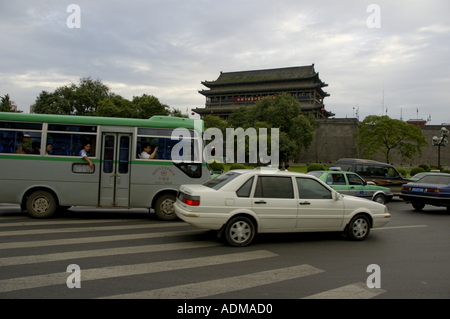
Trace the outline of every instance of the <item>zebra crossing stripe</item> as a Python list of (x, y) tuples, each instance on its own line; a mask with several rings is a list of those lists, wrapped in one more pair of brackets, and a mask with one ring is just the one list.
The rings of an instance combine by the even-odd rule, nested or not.
[(320, 293), (303, 298), (304, 299), (369, 299), (377, 296), (381, 294), (386, 292), (385, 290), (378, 288), (369, 288), (366, 283), (359, 282), (361, 283), (356, 283)]
[(137, 234), (119, 235), (115, 234), (107, 236), (90, 237), (76, 238), (64, 239), (48, 240), (34, 241), (22, 242), (0, 243), (0, 250), (5, 249), (10, 249), (29, 248), (38, 247), (55, 246), (77, 244), (108, 242), (130, 240), (158, 238), (164, 237), (177, 236), (187, 235), (194, 234), (200, 234), (206, 231), (196, 230), (186, 230), (184, 231), (161, 232), (149, 233)]
[[(0, 227), (6, 227), (29, 226), (43, 226), (60, 225), (81, 224), (79, 225), (85, 224), (108, 223), (136, 222), (140, 220), (120, 219), (87, 219), (89, 220), (83, 219), (84, 220), (79, 219), (73, 220), (74, 219), (60, 220), (50, 220), (34, 221), (29, 218), (23, 220), (19, 222), (7, 222), (1, 221), (5, 218), (0, 216)], [(182, 222), (173, 222), (170, 224), (176, 226), (182, 224)]]
[[(263, 250), (261, 251), (256, 251), (221, 255), (169, 261), (119, 266), (90, 269), (81, 269), (81, 282), (103, 279), (114, 278), (135, 275), (139, 275), (162, 272), (200, 267), (226, 264), (230, 263), (247, 261), (274, 257), (279, 255)], [(19, 290), (44, 287), (55, 285), (66, 285), (66, 281), (68, 277), (68, 272), (62, 272), (43, 275), (31, 276), (0, 280), (0, 293)]]
[(108, 256), (115, 255), (113, 256), (128, 254), (144, 253), (186, 249), (212, 247), (222, 245), (221, 243), (209, 241), (197, 241), (193, 242), (174, 243), (155, 245), (148, 245), (128, 247), (120, 247), (114, 248), (66, 252), (41, 255), (24, 256), (0, 258), (0, 266), (7, 266), (29, 264), (47, 262), (52, 262), (64, 260), (76, 260), (84, 258)]
[(250, 274), (208, 281), (165, 288), (146, 291), (127, 294), (115, 295), (104, 298), (119, 299), (189, 299), (206, 297), (260, 286), (298, 278), (320, 273), (324, 271), (308, 265), (295, 266)]
[(187, 223), (178, 223), (175, 225), (171, 223), (166, 223), (162, 224), (146, 224), (132, 225), (110, 226), (89, 227), (71, 228), (45, 229), (32, 229), (26, 230), (4, 231), (0, 231), (0, 236), (11, 236), (28, 235), (45, 234), (66, 233), (79, 232), (102, 231), (129, 230), (140, 229), (162, 228), (171, 227), (184, 227), (191, 226)]

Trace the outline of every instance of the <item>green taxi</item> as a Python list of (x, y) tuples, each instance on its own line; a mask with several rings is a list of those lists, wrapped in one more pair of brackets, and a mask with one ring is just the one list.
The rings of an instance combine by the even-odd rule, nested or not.
[(340, 193), (342, 194), (360, 197), (375, 201), (382, 204), (388, 203), (394, 197), (390, 189), (386, 187), (377, 186), (367, 182), (357, 174), (352, 172), (341, 171), (337, 168), (330, 168), (330, 171), (312, 171), (308, 173), (318, 178)]

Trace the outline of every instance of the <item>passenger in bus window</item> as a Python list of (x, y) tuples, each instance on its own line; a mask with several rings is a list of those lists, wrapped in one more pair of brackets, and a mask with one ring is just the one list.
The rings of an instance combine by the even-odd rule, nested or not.
[(26, 154), (26, 152), (22, 146), (21, 142), (20, 144), (19, 142), (16, 147), (16, 153), (19, 154)]
[(139, 157), (142, 159), (154, 159), (156, 156), (157, 148), (156, 146), (152, 146), (149, 142), (146, 142), (142, 143), (142, 148), (143, 150)]
[(46, 147), (46, 155), (51, 155), (52, 151), (52, 144), (50, 143), (48, 143)]
[(32, 143), (32, 149), (30, 153), (30, 154), (34, 154), (36, 155), (40, 154), (40, 148), (41, 144), (39, 142), (35, 141), (33, 142)]
[(89, 142), (85, 142), (83, 145), (83, 149), (79, 152), (79, 156), (88, 162), (91, 169), (93, 169), (93, 165), (92, 161), (88, 158), (90, 149), (91, 149), (91, 144)]

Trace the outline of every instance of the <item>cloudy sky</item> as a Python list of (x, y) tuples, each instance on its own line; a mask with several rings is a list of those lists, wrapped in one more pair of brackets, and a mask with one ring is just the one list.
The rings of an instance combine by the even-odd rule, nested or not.
[[(292, 0), (160, 0), (132, 0), (128, 1), (102, 0), (18, 0), (1, 0), (0, 5), (0, 96), (9, 95), (26, 114), (42, 90), (53, 91), (59, 86), (78, 82), (81, 77), (100, 79), (115, 93), (129, 99), (146, 93), (158, 97), (160, 101), (184, 112), (188, 109), (204, 106), (205, 98), (197, 92), (206, 88), (199, 82), (217, 79), (221, 71), (226, 72), (300, 66), (313, 64), (322, 81), (330, 85), (325, 89), (331, 96), (325, 99), (326, 109), (341, 117), (355, 117), (355, 108), (359, 108), (359, 117), (362, 121), (366, 115), (387, 113), (391, 118), (415, 119), (432, 117), (430, 124), (450, 123), (450, 83), (450, 0), (407, 1), (363, 0), (320, 0), (314, 1)], [(69, 28), (67, 20), (75, 11), (66, 12), (70, 4), (76, 4), (80, 9), (79, 20), (69, 19), (72, 24), (78, 20), (81, 28)], [(367, 12), (370, 4), (376, 4), (380, 10), (379, 17), (376, 11)], [(369, 29), (369, 25), (380, 22), (379, 27)]]

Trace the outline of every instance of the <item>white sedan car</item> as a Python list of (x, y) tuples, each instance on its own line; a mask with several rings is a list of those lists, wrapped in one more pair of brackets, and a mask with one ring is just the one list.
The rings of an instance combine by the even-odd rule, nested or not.
[(204, 229), (218, 230), (220, 236), (224, 235), (228, 243), (234, 246), (244, 246), (249, 244), (257, 233), (306, 232), (333, 231), (341, 231), (349, 238), (353, 240), (364, 240), (368, 235), (371, 228), (381, 227), (388, 223), (391, 217), (386, 206), (372, 201), (351, 196), (345, 196), (340, 194), (314, 176), (286, 171), (280, 172), (265, 170), (232, 170), (217, 177), (201, 185), (181, 185), (174, 208), (178, 217), (196, 227)]

